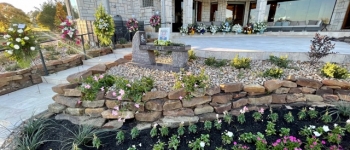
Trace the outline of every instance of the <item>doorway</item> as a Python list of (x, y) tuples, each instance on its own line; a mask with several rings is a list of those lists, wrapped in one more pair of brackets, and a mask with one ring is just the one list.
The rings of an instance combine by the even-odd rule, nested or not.
[(218, 4), (216, 3), (211, 3), (210, 12), (210, 21), (219, 21), (217, 20), (216, 19), (216, 13), (218, 9)]
[(348, 8), (348, 9), (345, 16), (343, 24), (342, 29), (350, 29), (350, 2)]
[(245, 4), (228, 4), (226, 10), (226, 18), (225, 22), (226, 21), (233, 24), (238, 24), (243, 25), (244, 18)]
[(182, 26), (183, 20), (183, 0), (174, 0), (175, 2), (175, 21), (172, 25), (172, 29), (173, 31), (171, 32), (179, 32), (179, 28)]

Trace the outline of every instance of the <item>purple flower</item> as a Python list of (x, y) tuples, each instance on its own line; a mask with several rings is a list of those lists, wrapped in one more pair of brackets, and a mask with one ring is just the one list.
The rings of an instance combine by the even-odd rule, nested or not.
[(323, 145), (326, 144), (326, 143), (323, 139), (321, 142)]
[(138, 108), (141, 106), (137, 103), (135, 103), (135, 107)]
[(237, 145), (237, 142), (234, 141), (233, 144), (236, 145)]

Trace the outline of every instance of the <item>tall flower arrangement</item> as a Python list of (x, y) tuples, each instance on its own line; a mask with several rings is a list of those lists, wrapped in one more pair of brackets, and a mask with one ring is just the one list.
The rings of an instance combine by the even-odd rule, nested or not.
[(160, 27), (161, 23), (161, 17), (158, 15), (154, 15), (150, 18), (150, 22), (149, 20), (151, 26), (156, 28)]
[(221, 28), (222, 32), (230, 32), (231, 30), (231, 28), (229, 24), (228, 23), (227, 21), (226, 23), (222, 23), (222, 24)]
[(188, 34), (188, 28), (186, 27), (181, 26), (179, 29), (180, 31), (180, 33), (187, 34)]
[(266, 30), (267, 26), (265, 22), (256, 22), (254, 25), (254, 30), (258, 32), (262, 32), (262, 31)]
[(205, 26), (202, 22), (201, 24), (197, 25), (196, 29), (198, 33), (204, 34), (207, 30), (206, 24)]
[(77, 43), (75, 44), (80, 44), (80, 40), (81, 39), (77, 38), (78, 31), (79, 30), (75, 29), (75, 25), (72, 21), (71, 23), (68, 19), (66, 19), (61, 22), (63, 23), (61, 23), (59, 28), (61, 29), (61, 35), (62, 39), (71, 41), (75, 41)]
[(12, 60), (15, 60), (21, 68), (25, 68), (30, 66), (30, 61), (37, 56), (38, 51), (37, 50), (37, 44), (36, 39), (31, 30), (27, 29), (27, 27), (23, 24), (14, 24), (7, 30), (7, 34), (4, 35), (4, 39), (6, 40), (6, 44), (5, 48), (7, 49), (6, 52), (6, 56)]
[(109, 45), (112, 43), (111, 39), (114, 34), (115, 30), (114, 26), (114, 22), (112, 16), (107, 14), (104, 8), (101, 4), (96, 11), (95, 15), (96, 19), (93, 24), (94, 26), (94, 30), (102, 46), (103, 45)]
[(215, 34), (219, 29), (220, 28), (215, 25), (211, 25), (210, 28), (210, 32), (213, 34)]
[(241, 33), (242, 31), (242, 26), (238, 24), (236, 24), (232, 27), (232, 31), (237, 33)]
[(138, 29), (138, 22), (135, 18), (131, 18), (127, 21), (126, 25), (129, 32), (136, 32)]

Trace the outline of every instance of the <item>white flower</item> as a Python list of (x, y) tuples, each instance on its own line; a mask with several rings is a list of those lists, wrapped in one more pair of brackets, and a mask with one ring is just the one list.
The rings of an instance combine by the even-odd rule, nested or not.
[(62, 29), (64, 30), (64, 31), (69, 29), (66, 27)]
[(315, 108), (309, 107), (309, 110), (315, 110)]
[(30, 47), (30, 48), (33, 52), (35, 49), (35, 47)]
[(29, 40), (29, 37), (25, 36), (24, 39), (25, 40)]
[(200, 144), (201, 147), (204, 147), (205, 146), (205, 142), (201, 141)]
[(158, 124), (156, 122), (153, 126), (154, 128), (157, 127)]
[(233, 135), (233, 133), (229, 131), (226, 133), (227, 136), (232, 137)]
[(349, 119), (345, 122), (348, 124), (350, 124), (350, 119)]
[(9, 46), (11, 43), (12, 42), (7, 42), (7, 46)]
[(7, 34), (3, 36), (5, 40), (6, 39), (11, 37), (11, 36)]
[(20, 48), (19, 45), (14, 45), (14, 48), (18, 50)]
[(7, 53), (11, 55), (13, 54), (13, 51), (11, 50), (6, 50)]
[(12, 31), (13, 31), (13, 28), (10, 28), (7, 30)]
[(319, 137), (321, 134), (319, 132), (315, 131), (313, 132), (316, 137)]
[(68, 34), (70, 37), (71, 39), (74, 33), (71, 31), (69, 31)]
[(19, 42), (22, 40), (20, 38), (16, 38), (16, 41)]
[(23, 33), (23, 31), (24, 30), (20, 29), (16, 31), (19, 33)]
[(326, 132), (330, 131), (329, 127), (324, 125), (323, 128), (324, 131)]
[(59, 25), (61, 26), (65, 26), (66, 24), (66, 22), (63, 22)]
[(219, 114), (216, 114), (216, 118), (218, 119), (219, 118)]
[(337, 127), (338, 125), (339, 124), (334, 124), (334, 127)]
[(241, 114), (245, 113), (245, 110), (244, 109), (240, 109), (240, 113), (243, 113)]
[(13, 24), (13, 26), (18, 26), (18, 24)]
[(142, 143), (140, 143), (139, 146), (142, 147)]
[(316, 127), (312, 125), (311, 124), (309, 128), (313, 129), (317, 128)]

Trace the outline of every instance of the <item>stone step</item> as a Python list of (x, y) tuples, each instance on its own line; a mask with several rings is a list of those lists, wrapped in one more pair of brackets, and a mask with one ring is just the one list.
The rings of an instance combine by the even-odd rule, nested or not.
[(43, 83), (47, 83), (55, 85), (63, 83), (68, 83), (68, 81), (66, 79), (69, 75), (86, 70), (93, 66), (89, 65), (85, 65), (79, 66), (65, 70), (52, 74), (51, 74), (47, 76), (42, 76), (42, 79)]
[(132, 48), (125, 48), (121, 49), (117, 49), (113, 50), (113, 53), (118, 54), (124, 54), (124, 55), (128, 54), (132, 52)]

